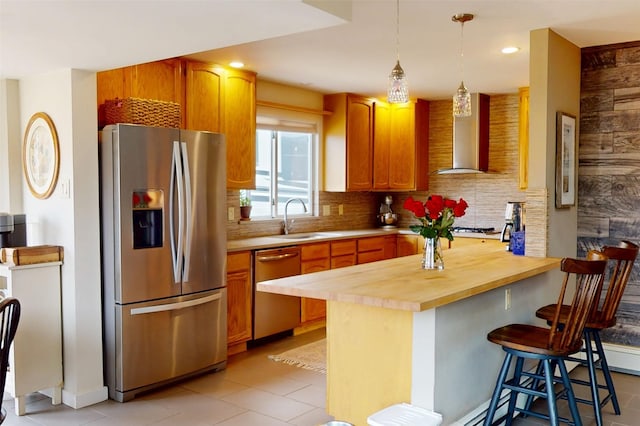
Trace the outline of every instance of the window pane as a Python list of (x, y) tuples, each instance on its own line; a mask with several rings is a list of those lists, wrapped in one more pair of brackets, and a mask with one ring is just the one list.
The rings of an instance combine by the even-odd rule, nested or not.
[[(276, 215), (283, 215), (286, 201), (291, 198), (298, 198), (302, 199), (307, 207), (307, 213), (311, 213), (310, 205), (311, 189), (311, 163), (310, 159), (312, 135), (308, 133), (286, 132), (278, 132), (278, 178), (276, 191), (278, 200), (276, 210)], [(292, 202), (288, 209), (288, 214), (304, 214), (304, 209), (300, 202)]]
[(252, 212), (252, 216), (271, 217), (271, 184), (272, 178), (271, 171), (272, 167), (271, 163), (272, 159), (272, 136), (273, 132), (269, 130), (258, 130), (256, 134), (256, 189), (251, 191)]

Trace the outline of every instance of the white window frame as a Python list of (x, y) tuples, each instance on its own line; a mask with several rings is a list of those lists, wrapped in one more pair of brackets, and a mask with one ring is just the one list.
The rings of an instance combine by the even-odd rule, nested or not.
[[(310, 184), (309, 203), (306, 215), (310, 215), (317, 216), (319, 211), (318, 202), (318, 190), (320, 186), (319, 171), (321, 169), (320, 140), (322, 125), (322, 115), (271, 107), (258, 106), (257, 111), (256, 126), (256, 130), (266, 130), (292, 132), (311, 133), (312, 137), (310, 151), (309, 166), (311, 183)], [(282, 218), (285, 211), (277, 211), (277, 204), (271, 199), (271, 218)], [(276, 150), (272, 154), (272, 161), (276, 159), (278, 154)], [(271, 167), (272, 171), (275, 170), (276, 165), (272, 163)], [(266, 216), (257, 216), (257, 218), (269, 218)], [(275, 146), (271, 149), (278, 149)], [(273, 140), (272, 145), (276, 145)]]

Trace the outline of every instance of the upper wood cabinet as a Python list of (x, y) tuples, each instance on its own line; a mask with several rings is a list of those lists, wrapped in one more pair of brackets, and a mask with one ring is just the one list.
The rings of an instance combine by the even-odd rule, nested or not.
[[(225, 68), (218, 65), (209, 64), (178, 58), (131, 66), (103, 72), (97, 73), (97, 99), (99, 107), (108, 99), (133, 97), (175, 102), (181, 105), (181, 128), (217, 132), (225, 134), (227, 154), (227, 188), (240, 189), (250, 189), (255, 187), (256, 73)], [(104, 121), (99, 108), (99, 123), (103, 126)]]
[(222, 132), (226, 135), (227, 147), (227, 187), (238, 189), (251, 189), (256, 187), (255, 177), (256, 151), (256, 73), (234, 70), (227, 70), (225, 78), (224, 115), (224, 126)]
[(325, 191), (346, 191), (391, 190), (399, 191), (428, 189), (428, 162), (429, 102), (422, 100), (401, 104), (390, 104), (351, 94), (335, 94), (325, 96), (325, 109), (333, 112), (324, 118), (325, 148)]
[(530, 94), (529, 87), (519, 88), (519, 190), (526, 190), (528, 187), (528, 161), (529, 139), (529, 110)]
[[(97, 98), (98, 106), (102, 105), (105, 101), (111, 99), (132, 97), (137, 98), (150, 99), (183, 104), (184, 100), (184, 88), (182, 75), (183, 69), (182, 61), (178, 59), (168, 59), (166, 60), (146, 63), (97, 73), (96, 79), (97, 87)], [(105, 120), (99, 108), (99, 122), (101, 128)], [(184, 123), (184, 110), (181, 117)]]
[(400, 104), (390, 104), (383, 102), (376, 102), (374, 113), (373, 171), (373, 190), (412, 190), (416, 188), (416, 181), (417, 143), (415, 123), (416, 119), (416, 105), (412, 102)]
[(203, 130), (213, 132), (221, 132), (223, 127), (222, 123), (224, 117), (223, 110), (224, 104), (225, 86), (224, 82), (225, 74), (225, 70), (219, 66), (203, 63), (189, 61), (186, 63), (185, 92), (185, 128), (193, 130)]
[(373, 114), (374, 105), (373, 100), (357, 95), (341, 93), (324, 96), (324, 109), (333, 113), (325, 116), (323, 125), (324, 129), (324, 190), (329, 191), (363, 191), (370, 190), (372, 186), (371, 178), (372, 174)]

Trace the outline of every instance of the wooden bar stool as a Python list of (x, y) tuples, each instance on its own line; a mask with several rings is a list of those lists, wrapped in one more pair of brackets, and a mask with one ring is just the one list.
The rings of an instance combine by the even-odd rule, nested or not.
[[(607, 262), (603, 253), (592, 253), (591, 260), (582, 260), (566, 258), (561, 261), (561, 270), (565, 273), (552, 323), (550, 328), (521, 324), (512, 324), (491, 331), (487, 337), (489, 341), (500, 345), (506, 353), (483, 425), (492, 425), (500, 395), (505, 388), (511, 390), (506, 418), (501, 416), (498, 422), (505, 420), (507, 425), (511, 424), (516, 407), (518, 393), (546, 398), (549, 414), (545, 415), (526, 408), (517, 408), (519, 412), (548, 420), (553, 425), (558, 425), (559, 420), (569, 424), (581, 425), (575, 398), (563, 358), (579, 351), (582, 344), (582, 334), (588, 315), (597, 299), (598, 291), (602, 283)], [(575, 276), (576, 288), (566, 319), (565, 326), (560, 329), (558, 322), (564, 301), (568, 283), (571, 276)], [(573, 422), (558, 416), (556, 399), (563, 395), (567, 396)], [(533, 373), (523, 370), (524, 359), (535, 359), (543, 366), (544, 374)], [(506, 379), (511, 363), (515, 356), (514, 375), (512, 379)], [(561, 378), (554, 377), (553, 371), (556, 364), (560, 371)], [(556, 394), (554, 387), (554, 383), (561, 383), (564, 387)], [(536, 384), (544, 380), (544, 391), (540, 390)]]
[[(595, 305), (588, 318), (583, 332), (584, 340), (584, 346), (581, 351), (586, 353), (586, 359), (569, 356), (567, 360), (578, 362), (588, 368), (589, 374), (589, 381), (573, 379), (571, 383), (590, 386), (592, 400), (577, 399), (578, 402), (593, 405), (597, 425), (602, 426), (602, 407), (611, 400), (615, 414), (619, 415), (621, 411), (619, 405), (600, 336), (600, 330), (614, 326), (616, 322), (616, 313), (619, 305), (639, 250), (637, 245), (628, 241), (623, 241), (617, 246), (606, 246), (602, 248), (602, 253), (609, 258), (609, 262), (613, 264), (607, 289), (598, 291), (600, 302)], [(536, 316), (546, 320), (548, 324), (552, 323), (555, 313), (556, 305), (548, 305), (537, 310)], [(557, 324), (561, 327), (566, 323), (569, 310), (569, 306), (562, 306)], [(596, 367), (602, 370), (606, 385), (597, 384)], [(600, 400), (599, 389), (607, 389), (607, 395)], [(598, 359), (594, 359), (594, 351), (591, 342), (595, 343), (595, 353)]]

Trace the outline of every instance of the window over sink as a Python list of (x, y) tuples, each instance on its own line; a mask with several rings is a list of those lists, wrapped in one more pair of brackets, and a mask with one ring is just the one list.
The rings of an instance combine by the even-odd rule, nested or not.
[[(256, 189), (250, 191), (252, 210), (252, 217), (283, 217), (286, 201), (291, 198), (300, 198), (308, 208), (306, 214), (312, 215), (314, 211), (314, 197), (317, 187), (316, 171), (317, 165), (318, 126), (316, 117), (289, 117), (286, 111), (280, 111), (279, 116), (270, 115), (261, 115), (260, 110), (257, 119), (256, 142)], [(302, 203), (290, 203), (288, 215), (305, 214)]]

